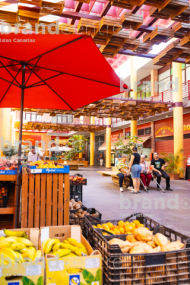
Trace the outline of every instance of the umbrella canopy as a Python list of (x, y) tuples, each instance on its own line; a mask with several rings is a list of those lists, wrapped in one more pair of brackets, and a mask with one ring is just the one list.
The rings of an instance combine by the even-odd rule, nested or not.
[(0, 108), (13, 107), (19, 108), (21, 100), (21, 87), (25, 86), (24, 97), (24, 108), (62, 109), (67, 110), (75, 109), (98, 100), (104, 98), (123, 92), (120, 88), (120, 80), (119, 78), (95, 45), (91, 37), (84, 35), (37, 35), (12, 34), (8, 35), (0, 35), (1, 48), (0, 51)]
[(71, 148), (63, 146), (64, 147), (54, 146), (56, 147), (52, 147), (49, 149), (48, 150), (52, 152), (53, 151), (59, 152), (64, 151), (71, 151)]
[(84, 35), (39, 35), (9, 34), (11, 35), (0, 35), (0, 41), (1, 45), (0, 54), (0, 108), (20, 108), (20, 119), (19, 142), (18, 157), (19, 155), (17, 174), (16, 188), (15, 223), (15, 229), (18, 223), (18, 210), (19, 204), (21, 152), (22, 134), (23, 110), (25, 108), (54, 109), (73, 110), (101, 99), (120, 93), (120, 80), (98, 49), (94, 43), (91, 37)]

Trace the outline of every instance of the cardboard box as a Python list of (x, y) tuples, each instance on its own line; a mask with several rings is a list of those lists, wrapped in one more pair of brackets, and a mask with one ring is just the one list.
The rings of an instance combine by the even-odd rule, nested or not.
[(52, 174), (57, 173), (69, 173), (70, 167), (69, 169), (69, 165), (65, 165), (64, 168), (38, 168), (35, 166), (33, 166), (27, 165), (27, 168), (30, 173), (34, 174), (45, 173), (47, 174), (52, 173)]
[[(82, 243), (86, 248), (88, 252), (89, 256), (67, 257), (56, 258), (51, 255), (46, 255), (45, 259), (46, 261), (46, 285), (76, 285), (103, 285), (102, 274), (102, 259), (101, 255), (98, 250), (94, 252), (92, 248), (85, 238), (82, 235), (80, 226), (75, 225), (73, 226), (63, 226), (43, 228), (41, 230), (41, 242), (48, 238), (57, 238), (62, 242), (67, 238), (71, 237)], [(72, 273), (67, 271), (72, 269)]]
[[(7, 269), (4, 264), (2, 267), (0, 264), (0, 285), (43, 285), (44, 283), (44, 267), (43, 256), (42, 258), (38, 258), (35, 262), (29, 263), (30, 262), (21, 263), (17, 263), (11, 264)], [(34, 245), (36, 249), (38, 249), (39, 241), (39, 229), (31, 229), (25, 228), (27, 229), (14, 229), (11, 231), (24, 231), (28, 234), (28, 238)], [(0, 236), (4, 236), (4, 232), (0, 231)]]

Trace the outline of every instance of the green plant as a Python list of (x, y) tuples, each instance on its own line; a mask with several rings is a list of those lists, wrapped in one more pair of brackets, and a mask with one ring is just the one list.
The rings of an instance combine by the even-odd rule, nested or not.
[(181, 149), (177, 155), (170, 153), (161, 153), (161, 154), (163, 158), (168, 164), (167, 168), (166, 166), (166, 171), (169, 173), (177, 174), (181, 174), (184, 173), (184, 169), (181, 167), (178, 166), (182, 163), (180, 162), (182, 162), (186, 159), (185, 157), (181, 157), (181, 155), (180, 154), (184, 151), (182, 150)]
[(3, 154), (7, 157), (11, 158), (11, 156), (16, 155), (18, 153), (18, 149), (13, 146), (10, 147), (8, 144), (5, 144), (3, 148)]
[(132, 149), (135, 145), (138, 149), (138, 151), (143, 148), (142, 142), (144, 142), (136, 136), (127, 136), (129, 137), (125, 138), (129, 140), (127, 144), (125, 146), (124, 142), (124, 138), (120, 138), (114, 145), (116, 153), (116, 155), (118, 155), (122, 156), (122, 154), (126, 154), (128, 157), (128, 161), (132, 153)]
[(87, 139), (82, 135), (83, 136), (76, 135), (72, 135), (74, 136), (70, 137), (68, 145), (72, 146), (72, 149), (69, 151), (65, 153), (65, 160), (73, 160), (76, 154), (79, 153), (83, 152), (85, 149), (85, 145), (87, 141)]

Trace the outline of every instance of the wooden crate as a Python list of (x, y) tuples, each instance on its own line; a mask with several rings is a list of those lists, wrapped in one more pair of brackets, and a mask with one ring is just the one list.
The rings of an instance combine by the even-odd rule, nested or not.
[(142, 15), (134, 14), (130, 12), (124, 12), (121, 17), (121, 23), (122, 21), (123, 28), (128, 29), (132, 28), (130, 29), (137, 30), (143, 23), (143, 17)]
[(118, 33), (122, 28), (122, 24), (120, 19), (111, 18), (105, 17), (103, 17), (100, 22), (99, 29), (99, 31), (105, 33), (113, 35), (114, 33), (114, 35)]
[(77, 32), (80, 33), (88, 34), (92, 35), (96, 35), (99, 29), (99, 27), (100, 21), (98, 21), (87, 19), (81, 18), (78, 24), (77, 28)]
[[(22, 190), (21, 213), (21, 228), (37, 228), (47, 226), (56, 226), (65, 224), (65, 225), (69, 224), (69, 203), (70, 193), (69, 174), (28, 174), (23, 168), (22, 181)], [(63, 181), (64, 183), (64, 195), (63, 192)]]
[(1, 182), (10, 181), (15, 182), (15, 185), (13, 190), (12, 188), (10, 192), (9, 190), (8, 203), (6, 208), (0, 208), (0, 229), (7, 228), (14, 228), (15, 218), (15, 212), (16, 194), (16, 182), (17, 176), (15, 175), (0, 175), (0, 180)]

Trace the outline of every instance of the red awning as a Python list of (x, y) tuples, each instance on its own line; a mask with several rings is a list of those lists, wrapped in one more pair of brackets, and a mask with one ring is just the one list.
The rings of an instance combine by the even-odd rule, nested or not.
[(0, 52), (0, 107), (3, 108), (7, 107), (20, 108), (21, 98), (22, 72), (22, 63), (25, 64), (25, 80), (24, 101), (24, 108), (63, 109), (68, 110), (75, 109), (98, 100), (121, 93), (120, 88), (120, 80), (119, 78), (95, 45), (91, 37), (84, 35), (27, 35), (21, 34), (17, 35), (12, 34), (8, 35), (0, 35), (0, 43), (1, 47)]

